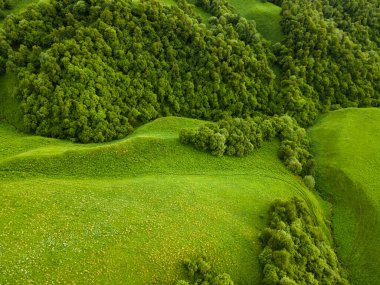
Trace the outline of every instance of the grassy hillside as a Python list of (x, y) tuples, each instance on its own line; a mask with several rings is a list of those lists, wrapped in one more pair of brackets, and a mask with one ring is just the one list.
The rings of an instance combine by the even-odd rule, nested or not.
[(265, 216), (269, 205), (275, 197), (283, 198), (295, 195), (303, 196), (313, 208), (318, 219), (322, 220), (321, 204), (310, 191), (305, 188), (298, 178), (290, 174), (277, 158), (277, 143), (268, 143), (258, 152), (245, 158), (216, 158), (180, 144), (177, 137), (180, 128), (199, 126), (201, 121), (169, 117), (152, 122), (137, 129), (130, 137), (113, 143), (82, 145), (68, 142), (16, 133), (13, 128), (5, 124), (0, 124), (0, 283), (64, 283), (74, 280), (79, 283), (138, 284), (171, 284), (183, 275), (181, 263), (184, 258), (206, 254), (219, 272), (228, 272), (240, 284), (260, 284), (260, 270), (257, 257), (260, 251), (258, 239), (259, 230), (266, 226)]
[(333, 218), (334, 232), (341, 260), (349, 272), (352, 284), (378, 284), (380, 277), (380, 248), (378, 240), (380, 233), (380, 177), (379, 173), (380, 165), (380, 109), (349, 109), (332, 112), (323, 116), (311, 130), (311, 134), (313, 138), (318, 170), (317, 184), (324, 195), (334, 203), (334, 214)]
[(236, 12), (242, 16), (250, 20), (255, 20), (257, 29), (265, 38), (274, 42), (282, 41), (283, 35), (282, 30), (280, 25), (281, 15), (280, 17), (281, 8), (269, 2), (261, 0), (228, 0), (229, 3), (234, 7)]

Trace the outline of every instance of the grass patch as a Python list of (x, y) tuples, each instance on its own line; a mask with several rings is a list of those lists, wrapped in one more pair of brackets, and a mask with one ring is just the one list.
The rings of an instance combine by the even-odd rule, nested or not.
[(217, 158), (180, 144), (178, 134), (181, 128), (199, 126), (205, 122), (188, 119), (168, 117), (160, 119), (139, 128), (129, 138), (110, 143), (85, 145), (17, 133), (8, 125), (0, 123), (0, 283), (23, 283), (27, 282), (44, 283), (66, 283), (73, 280), (79, 283), (142, 284), (170, 284), (186, 276), (181, 263), (186, 258), (195, 258), (205, 253), (217, 272), (227, 272), (239, 284), (260, 284), (261, 275), (258, 260), (260, 245), (258, 239), (259, 233), (267, 224), (263, 217), (274, 197), (285, 198), (296, 195), (304, 198), (312, 207), (315, 217), (323, 224), (323, 208), (328, 206), (303, 186), (300, 179), (287, 171), (277, 157), (278, 142), (266, 143), (259, 151), (245, 158), (224, 157)]
[(334, 232), (339, 254), (343, 263), (349, 271), (351, 284), (377, 284), (380, 279), (380, 273), (378, 269), (380, 265), (380, 248), (377, 238), (380, 234), (380, 191), (380, 177), (377, 172), (380, 167), (380, 121), (380, 109), (370, 108), (368, 109), (348, 109), (336, 111), (324, 115), (310, 131), (314, 142), (313, 147), (317, 164), (317, 185), (319, 185), (320, 191), (334, 203), (334, 213), (333, 218)]
[(265, 2), (261, 0), (228, 0), (229, 3), (234, 7), (236, 12), (242, 16), (250, 20), (255, 20), (258, 31), (267, 39), (273, 42), (278, 42), (282, 40), (284, 36), (280, 25), (281, 15), (280, 17), (281, 8), (269, 2)]

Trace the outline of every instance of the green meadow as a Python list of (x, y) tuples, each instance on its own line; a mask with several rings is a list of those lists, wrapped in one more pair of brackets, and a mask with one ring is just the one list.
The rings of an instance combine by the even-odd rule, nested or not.
[(258, 239), (259, 231), (266, 226), (266, 212), (274, 197), (284, 198), (296, 195), (303, 197), (314, 210), (315, 217), (323, 224), (323, 207), (327, 210), (327, 205), (306, 189), (300, 179), (287, 171), (277, 157), (278, 142), (268, 143), (256, 153), (245, 158), (215, 157), (180, 144), (177, 134), (181, 128), (202, 125), (202, 121), (181, 118), (170, 117), (160, 119), (139, 128), (128, 138), (111, 143), (84, 145), (17, 133), (14, 128), (4, 123), (0, 125), (0, 249), (0, 283), (69, 283), (71, 279), (79, 283), (131, 284), (174, 284), (178, 278), (184, 277), (182, 263), (185, 258), (192, 258), (205, 254), (219, 272), (227, 272), (240, 284), (260, 284), (260, 268), (257, 257), (261, 249)]
[(351, 284), (378, 284), (380, 277), (379, 267), (380, 263), (380, 249), (378, 239), (380, 232), (380, 180), (379, 170), (380, 166), (380, 109), (376, 108), (369, 109), (348, 109), (332, 112), (322, 116), (310, 131), (314, 143), (313, 147), (317, 163), (317, 184), (321, 194), (333, 204), (333, 231), (337, 247), (338, 254), (349, 273)]

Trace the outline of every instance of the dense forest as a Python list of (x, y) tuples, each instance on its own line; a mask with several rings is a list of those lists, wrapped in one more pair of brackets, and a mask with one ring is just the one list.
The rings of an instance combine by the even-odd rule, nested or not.
[[(279, 112), (287, 112), (296, 118), (299, 123), (311, 123), (317, 114), (321, 111), (345, 107), (379, 106), (380, 78), (380, 70), (379, 45), (371, 41), (369, 36), (367, 45), (361, 44), (355, 32), (350, 33), (338, 28), (337, 23), (327, 17), (336, 10), (321, 1), (312, 1), (296, 0), (296, 1), (282, 1), (282, 25), (285, 36), (284, 41), (273, 46), (278, 62), (283, 70), (279, 92), (283, 94), (277, 97), (285, 103)], [(364, 16), (370, 19), (371, 15), (363, 15), (363, 23), (370, 24), (371, 20), (365, 20)], [(376, 28), (363, 24), (363, 29), (376, 30)], [(379, 11), (379, 3), (377, 2), (377, 11)]]
[[(254, 26), (236, 15), (215, 20), (212, 28), (208, 28), (179, 8), (162, 6), (159, 2), (103, 1), (52, 1), (51, 4), (42, 3), (31, 7), (24, 13), (18, 16), (11, 15), (4, 20), (4, 32), (11, 49), (8, 55), (8, 68), (17, 73), (20, 80), (18, 91), (27, 131), (42, 135), (77, 140), (82, 142), (111, 140), (128, 134), (135, 126), (161, 116), (178, 115), (212, 120), (226, 115), (239, 117), (250, 115), (257, 110), (264, 110), (268, 104), (268, 97), (273, 93), (274, 77), (268, 58), (269, 46), (262, 41)], [(239, 35), (235, 26), (240, 27), (244, 35)]]
[[(164, 6), (156, 1), (67, 1), (33, 4), (24, 13), (8, 16), (4, 21), (0, 39), (0, 52), (1, 72), (15, 72), (19, 79), (17, 94), (24, 117), (25, 130), (32, 133), (82, 142), (101, 142), (123, 137), (132, 131), (134, 127), (161, 116), (176, 115), (216, 121), (232, 117), (249, 118), (258, 115), (290, 115), (302, 126), (309, 126), (319, 113), (326, 110), (352, 106), (379, 106), (380, 75), (378, 2), (374, 1), (359, 5), (357, 10), (343, 1), (281, 1), (283, 18), (282, 23), (285, 39), (280, 43), (269, 43), (258, 33), (253, 22), (239, 16), (227, 2), (218, 0), (206, 1), (199, 0), (194, 3), (214, 15), (205, 24), (193, 13), (192, 5), (180, 0), (177, 6)], [(274, 72), (280, 66), (280, 72)]]

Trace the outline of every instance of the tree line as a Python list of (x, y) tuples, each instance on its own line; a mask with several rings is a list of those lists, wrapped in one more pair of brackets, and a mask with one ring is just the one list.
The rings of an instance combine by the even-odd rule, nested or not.
[(280, 141), (279, 156), (289, 170), (298, 175), (304, 177), (306, 185), (310, 188), (314, 187), (314, 181), (315, 163), (311, 153), (311, 145), (305, 129), (299, 126), (296, 120), (287, 115), (281, 116), (276, 115), (271, 117), (267, 116), (257, 116), (253, 118), (241, 119), (243, 118), (226, 118), (212, 124), (207, 124), (195, 129), (185, 129), (181, 130), (179, 137), (182, 144), (189, 144), (200, 150), (206, 151), (216, 156), (221, 156), (225, 155), (234, 156), (245, 156), (260, 148), (264, 141), (270, 141), (277, 137)]
[[(164, 6), (158, 1), (79, 1), (65, 0), (33, 5), (19, 15), (10, 15), (4, 21), (4, 35), (11, 49), (8, 54), (8, 70), (16, 73), (20, 81), (17, 93), (21, 103), (26, 131), (46, 136), (69, 139), (82, 142), (102, 142), (125, 136), (137, 126), (161, 116), (174, 115), (214, 120), (226, 116), (242, 117), (250, 115), (256, 110), (266, 108), (270, 94), (274, 92), (274, 76), (267, 54), (271, 53), (269, 47), (246, 20), (236, 15), (216, 17), (210, 29), (183, 9)], [(239, 33), (235, 26), (241, 27)]]
[[(194, 3), (212, 14), (207, 26), (194, 13), (191, 5), (184, 0), (180, 0), (177, 6), (166, 6), (157, 1), (105, 0), (80, 1), (68, 0), (54, 1), (32, 5), (19, 15), (10, 15), (4, 20), (0, 38), (0, 73), (15, 72), (20, 81), (16, 92), (24, 118), (25, 130), (31, 133), (82, 142), (102, 142), (124, 137), (137, 126), (162, 116), (175, 115), (215, 121), (230, 117), (247, 119), (258, 114), (265, 116), (292, 116), (302, 128), (311, 125), (320, 112), (345, 107), (380, 106), (379, 6), (378, 1), (306, 0), (291, 0), (273, 1), (282, 6), (282, 26), (285, 36), (281, 43), (272, 44), (261, 37), (255, 27), (255, 23), (237, 15), (225, 0), (198, 0)], [(8, 2), (0, 1), (2, 7)]]

